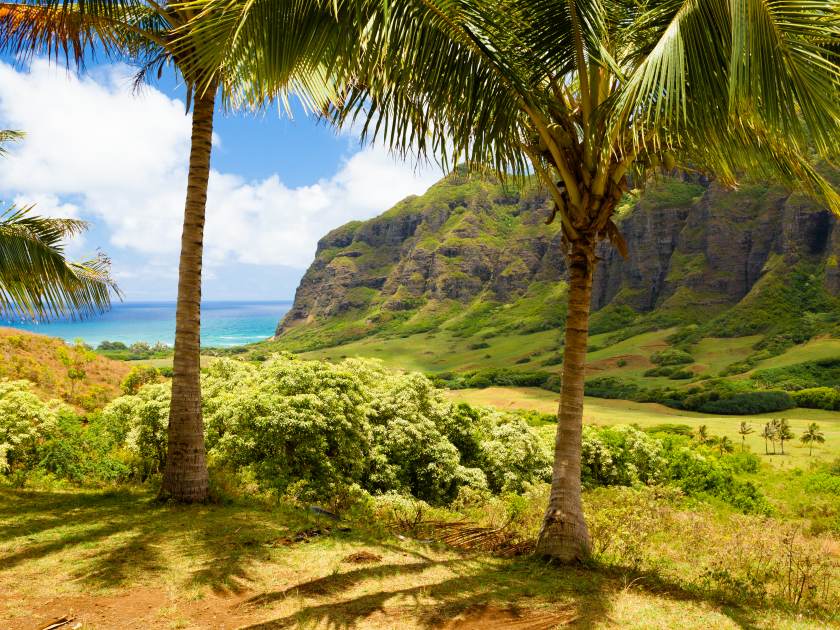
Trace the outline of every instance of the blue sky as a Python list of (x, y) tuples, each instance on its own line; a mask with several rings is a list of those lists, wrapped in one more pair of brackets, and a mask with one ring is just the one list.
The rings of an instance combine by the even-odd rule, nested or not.
[[(78, 259), (103, 249), (113, 260), (113, 271), (128, 301), (175, 299), (177, 259), (189, 143), (189, 117), (184, 115), (184, 90), (171, 75), (135, 94), (131, 88), (132, 68), (119, 64), (94, 66), (81, 76), (38, 59), (25, 70), (0, 59), (0, 128), (22, 129), (28, 135), (0, 165), (0, 199), (21, 205), (35, 203), (39, 214), (80, 217), (92, 223), (90, 231), (67, 248)], [(211, 300), (290, 299), (315, 250), (318, 237), (349, 220), (374, 217), (408, 194), (420, 194), (442, 174), (436, 167), (395, 162), (381, 147), (361, 147), (358, 138), (348, 132), (339, 133), (296, 108), (293, 120), (273, 109), (260, 115), (217, 113), (207, 220), (204, 297)]]

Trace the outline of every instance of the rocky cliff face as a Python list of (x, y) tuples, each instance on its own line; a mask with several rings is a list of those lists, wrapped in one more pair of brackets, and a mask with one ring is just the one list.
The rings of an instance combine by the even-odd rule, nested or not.
[[(553, 308), (566, 274), (557, 225), (544, 225), (550, 207), (546, 195), (533, 186), (510, 190), (492, 182), (453, 174), (419, 197), (408, 198), (372, 221), (350, 223), (330, 232), (319, 242), (316, 257), (297, 290), (294, 305), (277, 328), (277, 334), (327, 325), (356, 337), (382, 330), (437, 325), (490, 305), (516, 305), (533, 320), (549, 316), (539, 309)], [(598, 255), (603, 259), (595, 278), (593, 309), (624, 305), (639, 313), (665, 312), (691, 319), (717, 314), (746, 298), (767, 274), (781, 274), (804, 263), (818, 273), (822, 291), (840, 295), (840, 223), (836, 217), (803, 196), (756, 184), (735, 191), (671, 178), (649, 188), (639, 202), (626, 204), (619, 224), (631, 252), (626, 260), (604, 242)]]

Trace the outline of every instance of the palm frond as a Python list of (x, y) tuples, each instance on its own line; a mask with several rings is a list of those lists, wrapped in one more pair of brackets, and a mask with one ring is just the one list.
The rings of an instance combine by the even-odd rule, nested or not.
[(94, 259), (77, 263), (66, 261), (62, 241), (85, 230), (88, 224), (80, 220), (47, 218), (31, 215), (31, 208), (20, 208), (11, 207), (0, 216), (0, 312), (6, 317), (40, 319), (66, 316), (83, 317), (103, 312), (109, 308), (111, 291), (120, 296), (119, 290), (110, 275), (110, 261), (102, 254)]
[(22, 140), (25, 134), (23, 132), (12, 130), (0, 130), (0, 157), (4, 157), (8, 152), (7, 148), (3, 145), (9, 144), (8, 143)]

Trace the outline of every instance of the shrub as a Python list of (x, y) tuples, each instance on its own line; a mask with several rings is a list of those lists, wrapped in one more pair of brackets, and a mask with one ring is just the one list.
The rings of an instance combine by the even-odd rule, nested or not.
[(158, 381), (159, 373), (156, 368), (149, 366), (134, 366), (128, 374), (123, 380), (121, 384), (121, 388), (124, 394), (135, 394), (144, 385)]
[(840, 410), (840, 389), (829, 387), (815, 387), (792, 392), (792, 397), (797, 406), (805, 408), (811, 408), (829, 410)]
[(618, 425), (619, 426), (598, 429), (590, 426), (584, 427), (582, 442), (582, 482), (589, 487), (601, 485), (630, 485), (655, 483), (662, 478), (665, 467), (665, 461), (661, 455), (663, 449), (660, 441), (630, 426)]
[[(706, 413), (716, 413), (740, 415), (758, 414), (786, 410), (796, 406), (794, 401), (789, 392), (768, 390), (766, 391), (758, 391), (737, 393), (715, 399), (708, 399), (697, 404), (696, 410)], [(690, 399), (686, 399), (686, 404), (690, 404)]]
[[(534, 431), (518, 416), (447, 402), (429, 379), (419, 374), (393, 374), (375, 362), (350, 359), (336, 365), (324, 362), (304, 361), (283, 355), (257, 365), (228, 359), (215, 360), (202, 374), (203, 410), (209, 459), (213, 466), (250, 471), (258, 485), (282, 494), (293, 485), (295, 496), (307, 500), (329, 500), (356, 486), (375, 493), (402, 492), (438, 505), (453, 500), (462, 488), (499, 492), (516, 491), (532, 481), (547, 479), (551, 458)], [(169, 397), (169, 384), (152, 384), (112, 402), (102, 414), (140, 459), (135, 464), (144, 477), (160, 471), (165, 451), (165, 423)]]
[(647, 433), (654, 434), (658, 433), (690, 437), (695, 433), (691, 426), (682, 424), (663, 423), (642, 429)]
[(58, 414), (68, 409), (61, 403), (45, 403), (32, 392), (30, 383), (26, 381), (15, 381), (1, 380), (0, 385), (0, 473), (7, 473), (17, 469), (29, 469), (34, 467), (37, 462), (37, 452), (39, 443), (54, 429), (58, 421)]
[(599, 377), (585, 382), (585, 395), (590, 396), (611, 399), (634, 399), (639, 393), (639, 387), (631, 383), (627, 383), (616, 377)]
[(694, 358), (688, 353), (682, 350), (675, 348), (667, 348), (653, 353), (650, 358), (651, 362), (660, 366), (668, 366), (689, 364), (694, 362)]
[(132, 457), (129, 463), (132, 474), (144, 480), (163, 471), (166, 455), (166, 438), (170, 400), (170, 387), (164, 384), (150, 384), (140, 389), (136, 395), (125, 396), (115, 399), (102, 410), (102, 418), (115, 442), (124, 446)]
[(476, 350), (488, 348), (490, 347), (490, 344), (486, 342), (478, 342), (476, 343), (472, 343), (467, 347), (471, 350)]

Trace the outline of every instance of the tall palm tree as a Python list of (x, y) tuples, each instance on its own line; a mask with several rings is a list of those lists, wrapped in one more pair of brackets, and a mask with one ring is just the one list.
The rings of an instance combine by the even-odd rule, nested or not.
[(809, 446), (809, 456), (811, 456), (814, 443), (821, 444), (825, 442), (824, 434), (820, 431), (819, 426), (815, 423), (810, 423), (807, 429), (800, 438), (801, 441)]
[[(810, 151), (826, 156), (835, 146), (840, 120), (837, 0), (659, 0), (653, 3), (630, 0), (324, 0), (342, 21), (362, 23), (355, 78), (332, 116), (339, 122), (362, 121), (365, 137), (380, 139), (398, 151), (440, 155), (445, 163), (491, 164), (501, 177), (535, 172), (553, 199), (552, 219), (558, 217), (568, 269), (568, 308), (553, 479), (536, 553), (567, 562), (589, 555), (590, 542), (581, 506), (580, 459), (584, 382), (593, 273), (597, 265), (596, 245), (606, 239), (624, 254), (627, 246), (613, 218), (618, 203), (630, 184), (641, 185), (652, 175), (677, 168), (714, 174), (723, 184), (734, 184), (743, 171), (772, 176), (803, 188), (840, 212), (840, 198), (809, 161)], [(267, 18), (237, 43), (269, 52), (283, 36), (267, 19), (286, 4), (283, 0), (195, 0), (207, 12), (220, 5)], [(262, 72), (254, 90), (271, 83), (270, 73)], [(218, 32), (239, 32), (225, 24)], [(211, 37), (213, 25), (201, 32)]]
[(745, 451), (745, 440), (746, 436), (754, 432), (754, 430), (746, 421), (742, 421), (738, 430), (739, 435), (741, 435), (742, 439), (742, 452)]
[[(32, 207), (18, 208), (12, 205), (0, 214), (0, 314), (5, 318), (45, 319), (64, 316), (86, 316), (100, 313), (110, 308), (111, 291), (120, 294), (110, 275), (110, 262), (103, 254), (94, 259), (76, 263), (67, 260), (63, 248), (63, 241), (87, 229), (87, 223), (79, 220), (41, 217), (32, 214)], [(0, 156), (7, 155), (6, 143), (24, 138), (21, 132), (0, 129)]]
[[(837, 0), (661, 0), (654, 2), (627, 0), (319, 0), (334, 11), (338, 22), (364, 25), (356, 37), (346, 37), (346, 53), (353, 58), (355, 76), (333, 116), (338, 123), (361, 120), (365, 137), (380, 139), (399, 152), (434, 153), (450, 164), (465, 159), (473, 165), (492, 165), (501, 177), (536, 172), (554, 202), (552, 217), (559, 217), (569, 271), (568, 308), (552, 489), (536, 553), (566, 562), (589, 555), (590, 543), (581, 507), (580, 454), (585, 365), (593, 272), (597, 266), (596, 245), (607, 239), (624, 254), (627, 247), (612, 216), (629, 184), (643, 184), (651, 174), (676, 167), (715, 174), (720, 181), (731, 185), (743, 171), (773, 175), (824, 199), (833, 210), (840, 211), (840, 198), (808, 160), (809, 150), (825, 156), (833, 148), (840, 123)], [(288, 5), (284, 0), (194, 0), (204, 15), (225, 11), (228, 19), (201, 21), (201, 35), (217, 41), (216, 48), (272, 59), (284, 35), (272, 18)], [(277, 79), (265, 68), (255, 74), (246, 99), (256, 104)]]
[(774, 452), (775, 455), (775, 447), (776, 431), (774, 426), (772, 422), (767, 422), (764, 426), (761, 435), (764, 439), (765, 443), (765, 454), (769, 456), (768, 441), (773, 442)]
[[(311, 107), (322, 108), (335, 91), (330, 68), (331, 51), (335, 46), (335, 30), (318, 28), (329, 16), (315, 3), (293, 3), (274, 15), (270, 25), (283, 31), (283, 38), (274, 48), (282, 53), (269, 58), (250, 47), (240, 45), (237, 60), (230, 61), (225, 49), (214, 49), (216, 65), (211, 68), (200, 65), (207, 57), (201, 52), (206, 43), (199, 27), (189, 31), (184, 28), (198, 13), (188, 4), (134, 0), (91, 0), (75, 3), (60, 0), (34, 0), (24, 3), (0, 3), (0, 50), (29, 55), (36, 53), (63, 54), (81, 64), (98, 46), (111, 55), (127, 57), (141, 63), (138, 81), (169, 64), (181, 75), (186, 86), (187, 109), (192, 109), (192, 129), (180, 255), (172, 392), (169, 421), (167, 459), (160, 496), (183, 502), (205, 501), (208, 495), (208, 473), (206, 464), (200, 396), (200, 306), (204, 224), (211, 155), (214, 116), (219, 94), (223, 100), (248, 91), (255, 59), (277, 79), (265, 97), (286, 99), (293, 92)], [(222, 7), (203, 16), (223, 22), (229, 21), (231, 14)]]
[(720, 454), (723, 455), (727, 453), (731, 453), (734, 449), (732, 441), (728, 436), (722, 436), (718, 441), (718, 446)]

